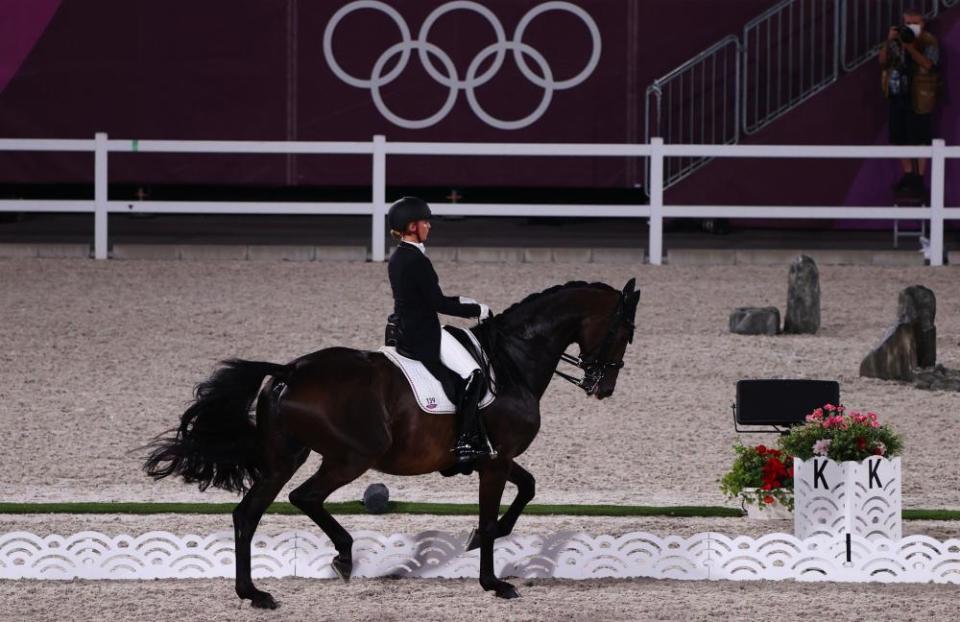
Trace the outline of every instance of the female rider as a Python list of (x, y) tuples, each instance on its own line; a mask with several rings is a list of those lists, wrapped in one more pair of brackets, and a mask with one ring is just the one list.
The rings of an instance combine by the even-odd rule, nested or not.
[(484, 391), (478, 374), (465, 379), (442, 363), (440, 359), (441, 330), (438, 313), (467, 318), (478, 317), (481, 322), (490, 316), (489, 307), (469, 298), (445, 296), (440, 288), (438, 278), (431, 261), (427, 258), (424, 244), (431, 229), (431, 210), (426, 202), (416, 197), (404, 197), (391, 205), (388, 215), (391, 236), (399, 243), (388, 264), (388, 272), (395, 303), (395, 313), (399, 318), (400, 334), (398, 338), (397, 349), (400, 354), (418, 360), (440, 381), (445, 393), (457, 407), (458, 419), (458, 431), (456, 444), (453, 450), (458, 462), (469, 462), (488, 453), (479, 431), (477, 419), (478, 403)]

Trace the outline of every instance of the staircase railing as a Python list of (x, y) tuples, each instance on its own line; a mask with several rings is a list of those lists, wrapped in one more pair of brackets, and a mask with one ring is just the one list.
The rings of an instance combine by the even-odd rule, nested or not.
[[(646, 90), (645, 142), (649, 143), (652, 137), (661, 135), (667, 143), (734, 144), (739, 138), (740, 80), (740, 45), (737, 37), (730, 35), (653, 82)], [(664, 181), (668, 186), (688, 176), (710, 160), (702, 157), (687, 157), (665, 160)], [(649, 188), (649, 168), (644, 186)]]
[(753, 134), (826, 88), (836, 80), (839, 73), (838, 32), (840, 0), (785, 0), (747, 23), (743, 30), (743, 132)]
[[(939, 0), (885, 0), (881, 2), (874, 0), (843, 0), (842, 4), (840, 29), (841, 37), (840, 47), (843, 53), (843, 68), (847, 71), (851, 71), (868, 61), (874, 56), (885, 39), (890, 26), (900, 23), (902, 14), (906, 8), (913, 7), (921, 11), (928, 19), (937, 16), (939, 12)], [(959, 0), (941, 0), (945, 6), (950, 7)]]
[[(882, 43), (890, 26), (900, 22), (903, 10), (913, 5), (928, 18), (938, 16), (941, 7), (954, 7), (960, 0), (784, 0), (748, 22), (743, 29), (742, 38), (729, 35), (650, 84), (646, 91), (645, 139), (660, 135), (666, 143), (735, 144), (741, 136), (757, 132), (826, 88), (838, 79), (840, 70), (852, 71), (874, 56)], [(711, 161), (706, 157), (686, 157), (665, 160), (664, 189), (678, 182)], [(732, 91), (728, 88), (732, 82), (737, 87)], [(650, 182), (648, 168), (645, 182)]]

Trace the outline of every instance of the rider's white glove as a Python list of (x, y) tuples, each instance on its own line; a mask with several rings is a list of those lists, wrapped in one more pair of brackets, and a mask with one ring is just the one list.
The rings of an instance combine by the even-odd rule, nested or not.
[(460, 296), (459, 299), (459, 303), (462, 304), (480, 304), (476, 300), (468, 297)]
[(489, 306), (478, 302), (480, 308), (479, 321), (482, 322), (489, 318), (492, 314)]

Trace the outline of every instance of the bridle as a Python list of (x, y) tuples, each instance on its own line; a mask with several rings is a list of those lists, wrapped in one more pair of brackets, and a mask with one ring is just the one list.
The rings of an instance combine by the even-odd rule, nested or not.
[(625, 327), (629, 330), (628, 343), (632, 343), (635, 329), (635, 322), (627, 316), (626, 296), (622, 291), (616, 306), (609, 320), (607, 332), (594, 354), (582, 358), (571, 355), (565, 352), (561, 353), (561, 360), (574, 365), (584, 371), (584, 375), (581, 379), (555, 369), (554, 373), (584, 390), (587, 395), (595, 395), (608, 369), (621, 369), (624, 365), (623, 360), (611, 361), (607, 359), (615, 337), (620, 327)]

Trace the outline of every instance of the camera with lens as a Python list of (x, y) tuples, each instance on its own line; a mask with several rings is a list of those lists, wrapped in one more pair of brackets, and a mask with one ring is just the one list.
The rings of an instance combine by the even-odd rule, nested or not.
[(897, 31), (900, 41), (907, 44), (912, 43), (916, 38), (914, 32), (908, 26), (904, 25), (897, 25), (893, 26)]

